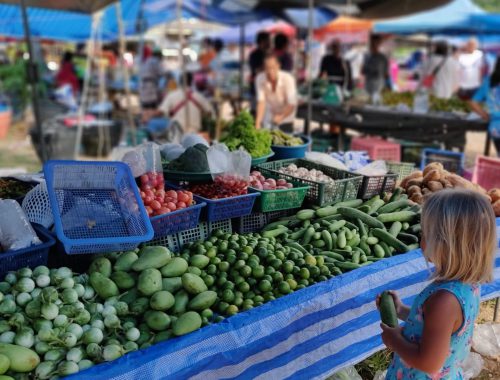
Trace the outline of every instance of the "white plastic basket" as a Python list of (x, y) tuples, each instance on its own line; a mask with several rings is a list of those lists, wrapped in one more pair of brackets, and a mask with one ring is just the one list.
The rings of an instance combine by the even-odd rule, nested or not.
[(54, 224), (54, 220), (46, 185), (45, 182), (42, 182), (27, 193), (22, 203), (22, 208), (32, 223), (37, 223), (48, 229)]

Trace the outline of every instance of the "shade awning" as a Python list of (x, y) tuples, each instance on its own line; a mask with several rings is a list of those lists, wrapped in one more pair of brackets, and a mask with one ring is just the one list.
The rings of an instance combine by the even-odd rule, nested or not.
[[(104, 8), (117, 0), (24, 0), (27, 7), (41, 8), (46, 9), (60, 10), (83, 13), (93, 13)], [(0, 3), (15, 5), (20, 5), (20, 0), (0, 0)]]

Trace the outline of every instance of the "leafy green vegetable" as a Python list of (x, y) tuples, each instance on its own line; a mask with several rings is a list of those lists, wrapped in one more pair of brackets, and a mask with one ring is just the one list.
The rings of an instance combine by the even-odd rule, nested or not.
[(254, 158), (265, 156), (271, 152), (272, 137), (268, 130), (257, 130), (255, 127), (254, 119), (248, 111), (242, 111), (229, 125), (226, 131), (227, 133), (222, 137), (221, 141), (226, 144), (230, 151), (234, 151), (242, 147)]
[(200, 173), (210, 171), (206, 154), (208, 147), (202, 144), (197, 144), (194, 146), (189, 148), (180, 156), (176, 159), (170, 162), (167, 166), (168, 169), (177, 171), (192, 172), (196, 172)]

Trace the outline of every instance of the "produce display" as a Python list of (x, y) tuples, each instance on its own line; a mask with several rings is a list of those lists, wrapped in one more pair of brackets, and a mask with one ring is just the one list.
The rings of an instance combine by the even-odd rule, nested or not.
[(488, 197), (491, 201), (496, 216), (500, 216), (500, 189), (491, 189), (487, 191), (477, 184), (474, 184), (466, 179), (456, 174), (446, 171), (441, 163), (430, 163), (425, 167), (423, 171), (416, 171), (403, 179), (400, 185), (408, 195), (412, 201), (421, 204), (425, 201), (425, 197), (435, 192), (448, 188), (463, 188), (477, 191)]
[(246, 179), (231, 175), (221, 175), (216, 177), (213, 183), (203, 184), (197, 184), (189, 186), (188, 189), (195, 194), (210, 199), (220, 199), (248, 194), (248, 183)]
[[(469, 113), (470, 109), (466, 102), (456, 97), (448, 99), (437, 98), (431, 94), (429, 97), (429, 107), (431, 111), (442, 112), (458, 112)], [(386, 91), (382, 95), (384, 105), (392, 106), (396, 106), (403, 104), (411, 108), (413, 107), (415, 94), (414, 92), (399, 92), (401, 93)]]
[(38, 379), (45, 379), (72, 374), (98, 363), (114, 360), (127, 353), (176, 336), (184, 335), (221, 318), (215, 318), (210, 308), (216, 302), (217, 293), (208, 290), (200, 275), (204, 264), (195, 258), (189, 263), (180, 257), (174, 257), (166, 247), (146, 247), (142, 249), (99, 257), (93, 261), (86, 274), (76, 275), (68, 268), (49, 269), (42, 265), (34, 269), (24, 268), (8, 274), (0, 285), (1, 292), (0, 313), (4, 317), (0, 321), (0, 372), (9, 375), (28, 373)]
[(255, 189), (260, 190), (275, 190), (288, 189), (293, 188), (293, 184), (288, 182), (284, 179), (278, 179), (268, 178), (266, 179), (262, 173), (258, 171), (252, 171), (249, 180), (249, 185)]
[(171, 190), (165, 191), (164, 178), (162, 173), (149, 172), (140, 177), (140, 196), (144, 203), (147, 212), (150, 217), (166, 214), (170, 212), (186, 208), (193, 204), (193, 195), (191, 192), (184, 190)]
[(336, 182), (332, 178), (326, 175), (322, 171), (315, 169), (308, 169), (303, 167), (299, 167), (294, 164), (287, 165), (289, 166), (279, 168), (279, 172), (290, 176), (310, 181), (329, 184), (333, 184)]
[(300, 137), (296, 137), (292, 135), (290, 135), (278, 129), (276, 129), (271, 131), (272, 139), (272, 145), (283, 146), (288, 146), (290, 147), (303, 145), (304, 141)]
[(207, 145), (201, 144), (197, 144), (193, 146), (188, 148), (177, 158), (168, 163), (166, 166), (167, 169), (172, 170), (183, 172), (199, 173), (203, 172), (207, 172), (210, 170), (208, 162), (206, 153), (208, 149)]
[(222, 137), (221, 142), (225, 143), (231, 152), (240, 149), (240, 147), (244, 148), (253, 158), (257, 158), (265, 156), (271, 153), (271, 149), (272, 139), (271, 134), (268, 130), (262, 129), (256, 130), (254, 119), (248, 111), (242, 111), (226, 128), (225, 132)]

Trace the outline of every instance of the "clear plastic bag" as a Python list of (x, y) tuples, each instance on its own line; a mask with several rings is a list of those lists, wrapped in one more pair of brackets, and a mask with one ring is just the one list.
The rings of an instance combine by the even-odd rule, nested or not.
[(463, 372), (463, 378), (466, 380), (470, 379), (475, 378), (481, 373), (484, 363), (484, 361), (480, 354), (472, 352), (471, 351), (465, 360), (461, 365)]
[(0, 245), (4, 251), (17, 250), (27, 248), (33, 245), (41, 244), (41, 242), (20, 205), (14, 200), (0, 200), (0, 215), (3, 215), (0, 219)]
[(135, 178), (147, 173), (161, 173), (163, 172), (161, 160), (160, 147), (156, 143), (148, 142), (137, 147), (123, 156), (122, 161), (128, 164)]
[(381, 160), (376, 160), (365, 166), (355, 171), (358, 175), (359, 174), (366, 176), (382, 176), (387, 174), (388, 170), (385, 161)]
[(345, 368), (335, 373), (335, 374), (328, 378), (328, 380), (363, 380), (362, 378), (357, 372), (354, 366), (350, 366), (350, 367)]
[(246, 194), (249, 180), (251, 164), (252, 159), (249, 153), (243, 149), (230, 152), (225, 144), (215, 144), (207, 150), (207, 159), (212, 177), (216, 185), (223, 189), (234, 189), (233, 194)]

